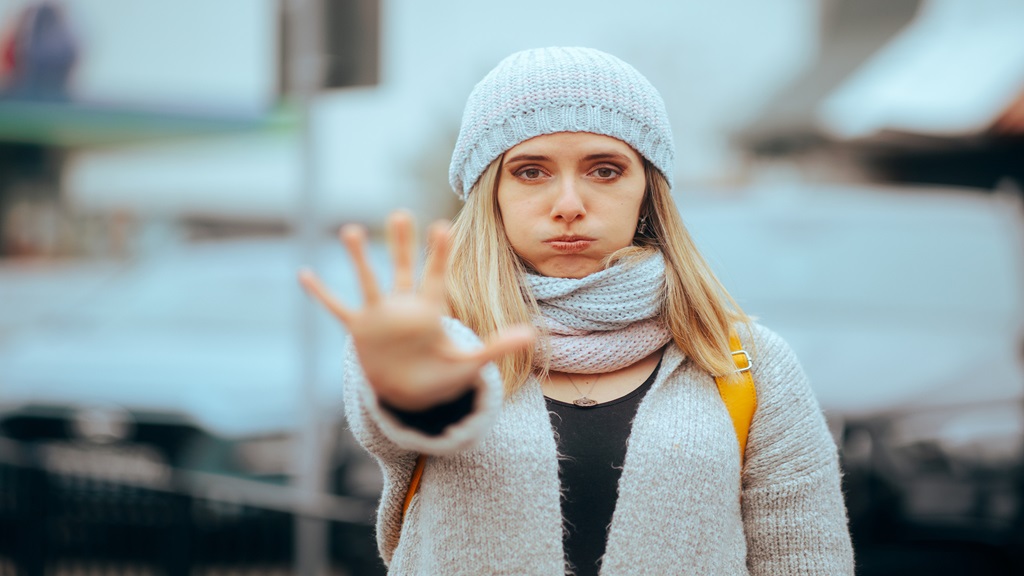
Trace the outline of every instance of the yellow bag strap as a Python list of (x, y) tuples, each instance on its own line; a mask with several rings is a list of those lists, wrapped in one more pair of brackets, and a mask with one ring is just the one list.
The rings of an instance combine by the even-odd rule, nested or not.
[(425, 466), (427, 458), (426, 454), (420, 454), (417, 459), (415, 467), (413, 471), (408, 490), (404, 500), (401, 518), (403, 522), (408, 509), (414, 496), (418, 490), (419, 486)]
[[(739, 336), (732, 332), (730, 336), (730, 347), (733, 359), (737, 367), (737, 377), (730, 375), (716, 377), (716, 384), (732, 419), (739, 444), (739, 453), (742, 466), (749, 429), (756, 406), (756, 391), (751, 371), (751, 362), (749, 354), (743, 349)], [(420, 454), (417, 459), (403, 504), (402, 513), (402, 522), (414, 496), (418, 490), (427, 459), (426, 455)]]
[(737, 368), (735, 373), (716, 377), (716, 384), (732, 420), (738, 441), (741, 467), (744, 461), (745, 449), (750, 427), (756, 407), (756, 390), (751, 370), (751, 360), (749, 354), (743, 349), (742, 344), (737, 334), (731, 332), (729, 340), (732, 356)]

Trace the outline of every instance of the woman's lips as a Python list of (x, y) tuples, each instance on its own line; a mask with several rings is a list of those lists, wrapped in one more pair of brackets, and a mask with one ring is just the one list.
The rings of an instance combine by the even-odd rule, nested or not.
[(573, 254), (581, 252), (590, 247), (595, 241), (594, 239), (580, 236), (566, 236), (562, 237), (552, 238), (545, 241), (545, 243), (552, 247), (556, 251), (568, 254)]

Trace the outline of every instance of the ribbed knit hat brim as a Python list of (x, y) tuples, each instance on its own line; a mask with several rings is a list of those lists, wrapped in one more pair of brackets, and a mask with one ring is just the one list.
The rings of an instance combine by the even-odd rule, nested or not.
[(663, 174), (671, 187), (674, 161), (674, 143), (664, 103), (659, 93), (647, 79), (630, 65), (611, 55), (594, 49), (571, 47), (552, 47), (517, 52), (504, 59), (474, 87), (467, 102), (460, 131), (449, 170), (449, 181), (456, 194), (465, 199), (487, 166), (504, 152), (522, 142), (539, 135), (563, 132), (587, 132), (614, 137), (626, 143), (648, 160)]

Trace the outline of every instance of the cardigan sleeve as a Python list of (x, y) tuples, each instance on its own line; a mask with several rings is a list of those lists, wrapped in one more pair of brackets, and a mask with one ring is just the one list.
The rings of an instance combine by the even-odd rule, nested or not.
[[(409, 453), (441, 455), (454, 453), (474, 445), (492, 425), (501, 406), (503, 395), (502, 379), (496, 365), (488, 364), (481, 370), (472, 399), (472, 408), (463, 418), (450, 424), (440, 431), (419, 429), (393, 411), (382, 405), (366, 378), (350, 338), (346, 345), (345, 358), (346, 365), (344, 402), (347, 420), (356, 439), (372, 454), (383, 462), (391, 458), (408, 458)], [(458, 347), (469, 350), (482, 345), (478, 337), (469, 329), (454, 319), (444, 318), (443, 323), (446, 333)]]
[(791, 349), (779, 336), (761, 326), (755, 326), (753, 369), (758, 401), (749, 436), (743, 473), (742, 509), (747, 545), (747, 564), (751, 575), (854, 575), (854, 563), (845, 507), (841, 490), (837, 450), (805, 374)]
[[(451, 424), (437, 435), (405, 424), (393, 413), (381, 405), (372, 388), (367, 381), (351, 339), (346, 343), (345, 358), (344, 404), (347, 421), (355, 439), (378, 461), (383, 474), (383, 489), (377, 513), (376, 533), (377, 545), (385, 564), (389, 564), (401, 534), (403, 502), (409, 489), (411, 475), (419, 454), (437, 455), (453, 453), (472, 446), (485, 435), (495, 421), (503, 400), (503, 384), (497, 367), (490, 363), (482, 369), (476, 384), (472, 410), (462, 419)], [(447, 334), (460, 348), (471, 349), (482, 344), (472, 331), (454, 319), (444, 317), (443, 324)]]

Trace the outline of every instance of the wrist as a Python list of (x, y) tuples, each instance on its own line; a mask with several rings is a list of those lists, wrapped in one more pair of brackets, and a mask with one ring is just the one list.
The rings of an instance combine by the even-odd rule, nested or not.
[(481, 384), (478, 378), (468, 383), (462, 383), (441, 389), (436, 389), (424, 391), (414, 386), (387, 387), (383, 386), (374, 386), (376, 395), (380, 404), (393, 411), (411, 412), (423, 412), (455, 401), (468, 393), (476, 390)]
[(441, 435), (449, 426), (462, 420), (472, 412), (476, 402), (477, 392), (476, 387), (471, 387), (452, 400), (439, 403), (425, 409), (415, 410), (407, 410), (394, 406), (383, 400), (379, 401), (381, 408), (389, 412), (400, 422), (409, 427), (417, 429), (425, 434), (432, 436)]

